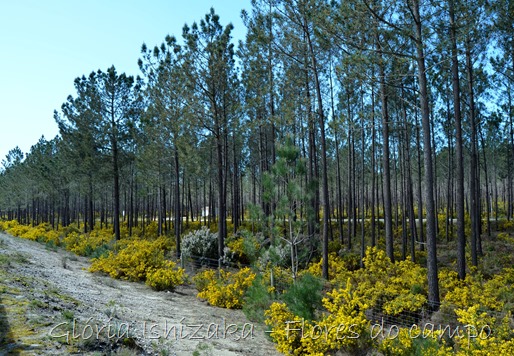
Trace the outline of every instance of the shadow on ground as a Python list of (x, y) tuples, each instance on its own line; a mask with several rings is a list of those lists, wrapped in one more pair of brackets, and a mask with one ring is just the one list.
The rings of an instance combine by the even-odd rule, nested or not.
[[(2, 302), (0, 305), (0, 355), (19, 355), (18, 346), (12, 338), (10, 334), (10, 328), (5, 307)], [(0, 296), (0, 302), (1, 300), (1, 294)]]

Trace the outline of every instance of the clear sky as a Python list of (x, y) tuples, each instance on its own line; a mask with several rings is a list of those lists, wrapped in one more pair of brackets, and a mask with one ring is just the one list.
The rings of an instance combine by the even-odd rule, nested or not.
[(181, 39), (183, 25), (200, 21), (212, 6), (220, 16), (221, 25), (231, 22), (235, 27), (233, 35), (236, 40), (243, 39), (246, 30), (240, 18), (241, 9), (251, 10), (250, 0), (237, 1), (223, 0), (147, 0), (0, 0), (0, 161), (4, 159), (10, 149), (19, 146), (24, 153), (44, 135), (47, 140), (58, 135), (58, 129), (53, 117), (54, 110), (59, 110), (68, 95), (75, 95), (73, 84), (75, 78), (99, 69), (104, 70), (114, 64), (118, 72), (136, 76), (141, 74), (137, 65), (143, 41), (150, 47), (161, 44), (167, 33)]

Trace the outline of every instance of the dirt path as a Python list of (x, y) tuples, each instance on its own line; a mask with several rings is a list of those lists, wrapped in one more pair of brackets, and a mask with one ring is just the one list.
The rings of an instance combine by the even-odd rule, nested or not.
[(262, 326), (250, 323), (241, 311), (228, 310), (209, 306), (195, 297), (197, 291), (191, 286), (178, 287), (176, 292), (155, 292), (143, 284), (126, 282), (87, 272), (89, 261), (62, 250), (53, 250), (38, 243), (0, 233), (0, 330), (0, 354), (79, 354), (170, 355), (277, 355), (273, 345), (265, 336)]

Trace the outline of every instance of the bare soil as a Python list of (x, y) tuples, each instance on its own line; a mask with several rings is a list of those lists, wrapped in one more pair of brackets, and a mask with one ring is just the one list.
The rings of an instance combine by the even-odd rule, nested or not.
[(0, 355), (53, 355), (57, 354), (106, 355), (114, 354), (135, 355), (278, 355), (272, 342), (266, 337), (263, 326), (249, 322), (240, 310), (229, 310), (212, 307), (196, 298), (196, 291), (192, 285), (179, 286), (175, 292), (157, 292), (142, 284), (116, 280), (86, 271), (90, 264), (89, 259), (73, 255), (66, 251), (0, 233)]

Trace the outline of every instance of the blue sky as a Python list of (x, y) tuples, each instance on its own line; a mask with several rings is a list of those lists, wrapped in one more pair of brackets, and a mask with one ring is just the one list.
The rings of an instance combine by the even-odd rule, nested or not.
[(250, 0), (237, 1), (221, 0), (158, 1), (112, 0), (0, 0), (0, 161), (4, 159), (9, 150), (18, 145), (24, 153), (42, 136), (50, 140), (59, 133), (53, 118), (53, 110), (58, 110), (69, 94), (74, 95), (73, 82), (75, 78), (99, 69), (105, 70), (114, 64), (118, 72), (136, 76), (140, 74), (137, 63), (143, 41), (150, 47), (161, 43), (167, 34), (174, 35), (180, 39), (183, 25), (198, 21), (214, 6), (223, 26), (231, 22), (236, 27), (232, 35), (238, 40), (243, 38), (246, 31), (240, 17), (241, 9), (251, 10)]

